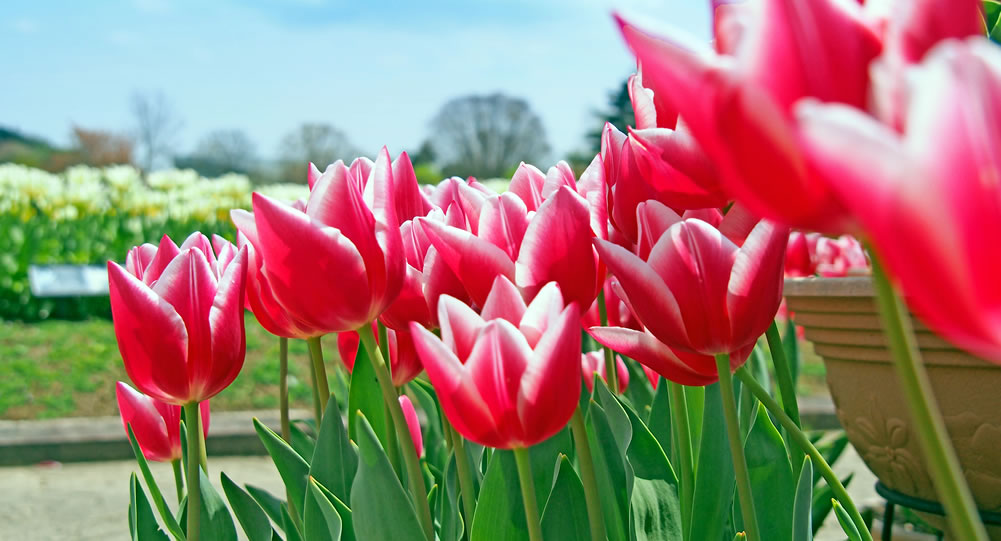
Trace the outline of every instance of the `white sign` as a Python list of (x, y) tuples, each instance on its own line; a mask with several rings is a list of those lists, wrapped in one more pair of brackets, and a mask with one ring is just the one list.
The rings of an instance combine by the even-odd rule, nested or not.
[(28, 271), (30, 287), (32, 295), (39, 297), (101, 296), (109, 293), (107, 270), (105, 266), (97, 265), (60, 265), (30, 265)]

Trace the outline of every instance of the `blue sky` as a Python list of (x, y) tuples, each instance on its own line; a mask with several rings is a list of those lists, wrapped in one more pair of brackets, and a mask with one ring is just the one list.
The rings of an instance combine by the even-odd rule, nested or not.
[(447, 99), (461, 95), (499, 91), (526, 98), (542, 118), (556, 157), (581, 146), (583, 133), (593, 124), (588, 112), (605, 104), (606, 95), (631, 71), (634, 64), (608, 15), (613, 8), (651, 15), (698, 36), (708, 36), (708, 0), (493, 0), (357, 1), (337, 0), (179, 1), (157, 0), (109, 1), (36, 1), (0, 4), (0, 123), (63, 144), (73, 123), (89, 128), (125, 131), (130, 128), (129, 98), (136, 91), (163, 91), (184, 122), (176, 140), (179, 152), (189, 151), (201, 136), (214, 129), (242, 129), (252, 137), (262, 158), (272, 158), (283, 135), (302, 122), (328, 122), (344, 130), (355, 145), (370, 155), (385, 143), (393, 153), (414, 148), (429, 134), (428, 122)]

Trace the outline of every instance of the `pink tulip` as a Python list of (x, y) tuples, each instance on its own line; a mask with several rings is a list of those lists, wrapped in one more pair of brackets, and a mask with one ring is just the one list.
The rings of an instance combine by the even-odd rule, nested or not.
[[(781, 300), (782, 274), (788, 230), (766, 221), (760, 221), (740, 244), (724, 234), (740, 216), (724, 218), (718, 229), (698, 218), (676, 220), (671, 210), (655, 202), (646, 202), (636, 213), (652, 212), (667, 216), (665, 220), (646, 220), (651, 238), (657, 238), (645, 260), (621, 247), (605, 241), (596, 241), (599, 253), (621, 285), (621, 293), (639, 320), (658, 341), (676, 350), (692, 352), (705, 357), (728, 352), (739, 363), (772, 321)], [(635, 341), (649, 340), (632, 330), (628, 335)], [(710, 375), (701, 366), (694, 371)], [(608, 340), (607, 334), (597, 339)], [(618, 350), (630, 357), (628, 351)]]
[(445, 415), (460, 434), (481, 445), (507, 449), (530, 446), (547, 439), (566, 425), (577, 406), (580, 392), (581, 356), (579, 327), (580, 311), (576, 303), (565, 305), (558, 285), (551, 283), (542, 288), (527, 307), (519, 291), (506, 277), (497, 277), (480, 315), (465, 304), (449, 296), (443, 296), (438, 305), (441, 339), (415, 323), (411, 325), (417, 351), (435, 388)]
[[(181, 406), (169, 404), (139, 393), (127, 384), (119, 381), (116, 386), (116, 394), (121, 417), (127, 433), (130, 424), (140, 449), (147, 460), (166, 462), (181, 459), (182, 451), (180, 434)], [(210, 422), (210, 412), (209, 401), (205, 400), (200, 405), (202, 431), (207, 438)]]
[(971, 38), (965, 41), (948, 41), (935, 48), (909, 76), (912, 86), (902, 135), (855, 109), (811, 103), (803, 104), (798, 111), (804, 130), (806, 147), (825, 172), (824, 178), (854, 212), (889, 273), (896, 279), (913, 311), (929, 326), (960, 347), (1001, 362), (1001, 281), (997, 281), (998, 251), (992, 248), (1001, 245), (1001, 189), (999, 183), (1001, 136), (1001, 51), (985, 38)]
[(255, 192), (253, 199), (254, 215), (238, 210), (233, 211), (232, 218), (262, 260), (262, 272), (277, 304), (311, 336), (356, 329), (378, 317), (398, 295), (402, 287), (406, 266), (394, 200), (394, 173), (387, 150), (383, 148), (373, 166), (358, 160), (349, 168), (339, 161), (316, 178), (304, 210), (284, 204)]
[(178, 405), (209, 399), (230, 384), (242, 368), (245, 354), (244, 305), (247, 252), (241, 249), (222, 267), (205, 235), (194, 233), (179, 248), (165, 235), (157, 248), (148, 244), (133, 248), (129, 253), (124, 268), (113, 262), (108, 263), (110, 298), (115, 330), (126, 371), (140, 391), (158, 400)]
[[(390, 368), (394, 386), (400, 387), (412, 380), (424, 370), (414, 347), (413, 339), (409, 330), (401, 330), (387, 329), (387, 336), (389, 347)], [(342, 362), (350, 374), (353, 370), (360, 346), (360, 337), (357, 331), (345, 331), (338, 334), (338, 351)], [(373, 331), (376, 336), (377, 344), (379, 339), (376, 324), (373, 322)]]
[(410, 399), (405, 394), (398, 397), (401, 408), (414, 444), (416, 453), (418, 457), (422, 457), (424, 453), (422, 432), (415, 409)]
[[(594, 351), (582, 354), (582, 373), (586, 387), (589, 391), (593, 391), (594, 378), (596, 374), (607, 383), (605, 358), (603, 351)], [(625, 392), (629, 382), (629, 372), (624, 362), (620, 356), (616, 356), (616, 361), (619, 393)]]

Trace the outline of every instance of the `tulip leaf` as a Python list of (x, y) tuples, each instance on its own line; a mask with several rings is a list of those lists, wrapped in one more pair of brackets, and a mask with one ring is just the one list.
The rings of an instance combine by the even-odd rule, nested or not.
[(308, 433), (296, 422), (290, 423), (290, 439), (289, 444), (299, 455), (305, 459), (311, 459), (314, 455), (316, 442), (312, 435)]
[(646, 423), (647, 427), (660, 444), (662, 448), (668, 456), (669, 459), (676, 461), (676, 457), (673, 456), (672, 439), (672, 414), (670, 405), (669, 384), (665, 380), (661, 380), (655, 393), (654, 397)]
[(425, 541), (424, 533), (413, 506), (390, 463), (388, 458), (373, 429), (363, 414), (359, 412), (356, 420), (359, 456), (358, 470), (351, 491), (352, 512), (356, 538), (365, 540)]
[(341, 535), (340, 541), (355, 541), (353, 521), (353, 515), (351, 509), (325, 487), (317, 482), (317, 486), (328, 500), (331, 501), (339, 516), (342, 524)]
[(270, 541), (275, 533), (272, 527), (268, 516), (258, 503), (252, 497), (229, 478), (225, 473), (221, 473), (221, 484), (224, 492), (236, 517), (249, 541)]
[(457, 475), (457, 468), (454, 454), (450, 456), (443, 475), (443, 482), (444, 490), (438, 491), (438, 501), (436, 509), (440, 525), (439, 536), (442, 541), (462, 541), (465, 526), (460, 508), (460, 496)]
[(350, 503), (351, 486), (357, 469), (358, 460), (357, 453), (349, 440), (337, 402), (332, 396), (326, 408), (316, 442), (308, 474), (343, 502)]
[(440, 470), (444, 469), (449, 456), (441, 423), (440, 408), (433, 390), (429, 384), (419, 379), (414, 379), (407, 386), (411, 395), (415, 399), (420, 410), (424, 411), (427, 417), (427, 424), (421, 428), (424, 434), (425, 456), (428, 462)]
[(160, 528), (156, 521), (153, 511), (135, 473), (131, 473), (130, 481), (129, 527), (132, 541), (155, 541), (160, 540), (167, 541), (168, 537)]
[[(183, 531), (175, 517), (167, 506), (164, 500), (161, 492), (153, 477), (146, 459), (140, 448), (130, 424), (127, 429), (129, 440), (144, 480), (159, 514), (167, 529), (175, 539), (186, 539)], [(183, 428), (180, 435), (184, 435)]]
[(623, 360), (629, 374), (629, 384), (626, 388), (624, 395), (633, 405), (637, 412), (643, 412), (648, 410), (654, 400), (655, 392), (640, 364), (632, 360), (624, 359)]
[(295, 520), (291, 515), (287, 504), (283, 503), (281, 505), (281, 522), (286, 535), (286, 541), (303, 541), (303, 536)]
[(757, 417), (752, 426), (745, 444), (745, 454), (761, 539), (791, 539), (792, 532), (794, 497), (796, 488), (784, 441), (770, 419), (765, 408), (758, 408)]
[[(693, 499), (691, 530), (687, 536), (688, 541), (698, 541), (724, 538), (724, 526), (729, 522), (735, 488), (735, 475), (728, 444), (719, 384), (704, 387), (704, 405), (699, 417), (706, 420), (701, 429)], [(687, 392), (694, 388), (686, 388)]]
[(567, 456), (562, 455), (557, 465), (555, 480), (543, 512), (541, 525), (544, 539), (548, 539), (572, 541), (587, 541), (591, 539), (591, 535), (583, 486)]
[(804, 460), (796, 490), (795, 501), (793, 507), (793, 522), (792, 541), (813, 541), (812, 516), (813, 482), (813, 471), (811, 459), (807, 456)]
[(605, 412), (609, 425), (612, 429), (616, 444), (619, 449), (624, 451), (629, 446), (631, 435), (631, 424), (626, 414), (625, 409), (621, 403), (611, 393), (605, 385), (596, 384), (594, 393), (597, 402)]
[(276, 466), (291, 499), (293, 507), (301, 517), (309, 472), (309, 464), (290, 446), (283, 439), (254, 417), (253, 423), (260, 438)]
[[(222, 541), (237, 541), (237, 536), (235, 526), (229, 511), (224, 501), (214, 488), (203, 470), (199, 467), (199, 487), (201, 496), (200, 529), (201, 538)], [(186, 525), (186, 518), (187, 506), (182, 504), (181, 521), (182, 526)]]
[[(815, 482), (815, 492), (813, 496), (813, 501), (811, 513), (812, 521), (812, 530), (815, 535), (822, 526), (827, 517), (833, 510), (832, 502), (834, 501), (833, 494), (833, 490), (825, 482), (818, 485)], [(855, 474), (850, 474), (841, 480), (843, 486), (847, 487)]]
[(375, 371), (364, 347), (359, 347), (355, 363), (352, 370), (348, 402), (348, 425), (350, 438), (357, 443), (360, 439), (357, 412), (361, 411), (369, 424), (379, 439), (381, 446), (385, 449), (387, 445), (387, 429), (386, 408)]
[(848, 537), (849, 541), (862, 541), (861, 535), (851, 518), (841, 505), (836, 499), (832, 499), (832, 506), (838, 521), (844, 532)]
[(801, 359), (799, 351), (799, 340), (796, 325), (790, 316), (786, 320), (784, 333), (782, 337), (782, 345), (791, 374), (794, 389), (795, 388), (801, 368)]
[(677, 477), (660, 444), (636, 414), (629, 408), (624, 409), (631, 423), (632, 435), (627, 452), (627, 458), (634, 471), (635, 476), (631, 497), (631, 521), (633, 532), (631, 538), (637, 541), (683, 541), (683, 536), (681, 523), (680, 490)]
[(283, 502), (262, 488), (247, 484), (245, 487), (248, 493), (274, 523), (282, 527), (282, 522), (281, 507)]
[[(689, 422), (690, 437), (693, 448), (693, 467), (697, 467), (700, 454), (700, 447), (702, 439), (702, 433), (705, 399), (707, 387), (679, 386), (685, 396)], [(708, 417), (718, 423), (722, 417)]]
[(308, 482), (308, 489), (305, 502), (303, 525), (305, 539), (312, 541), (340, 541), (342, 525), (341, 519), (332, 502), (321, 491), (315, 480), (311, 478)]
[[(624, 541), (628, 539), (629, 503), (633, 478), (631, 467), (625, 459), (625, 446), (629, 446), (626, 436), (616, 437), (616, 433), (623, 435), (631, 431), (631, 427), (619, 428), (618, 433), (613, 429), (604, 409), (596, 402), (591, 401), (586, 426), (595, 467), (596, 482), (601, 496), (601, 503), (609, 541)], [(610, 405), (614, 412), (617, 407), (625, 423), (629, 422), (618, 403)]]

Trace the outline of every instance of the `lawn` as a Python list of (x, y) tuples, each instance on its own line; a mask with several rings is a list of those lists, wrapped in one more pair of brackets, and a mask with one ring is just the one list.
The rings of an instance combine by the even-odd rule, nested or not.
[[(102, 318), (84, 321), (47, 321), (36, 323), (0, 322), (0, 419), (29, 419), (80, 416), (117, 415), (114, 384), (118, 380), (128, 381), (117, 346), (112, 323)], [(242, 371), (233, 384), (212, 400), (213, 410), (276, 408), (278, 404), (278, 339), (262, 329), (249, 313), (247, 319), (247, 358)], [(304, 342), (293, 340), (290, 344), (290, 371), (289, 394), (293, 407), (310, 407), (311, 401), (307, 349)], [(324, 338), (324, 355), (327, 361), (328, 373), (332, 373), (338, 360), (335, 337)]]

